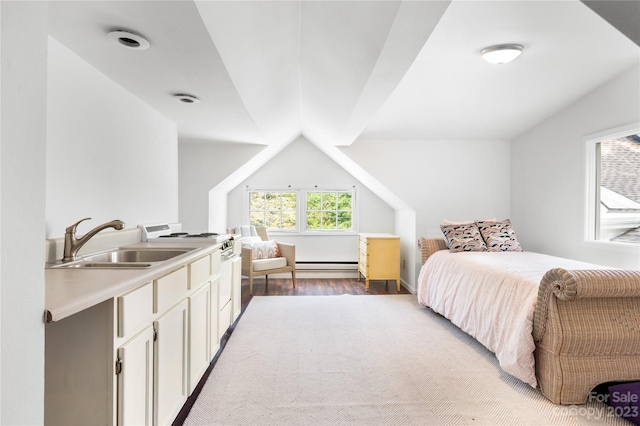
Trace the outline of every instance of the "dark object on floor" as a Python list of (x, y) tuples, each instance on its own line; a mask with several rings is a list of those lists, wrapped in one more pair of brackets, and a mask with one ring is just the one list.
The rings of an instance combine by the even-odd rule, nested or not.
[(640, 425), (640, 382), (633, 382), (629, 383), (618, 384), (609, 386), (609, 404), (611, 405), (613, 413), (630, 421), (637, 425)]

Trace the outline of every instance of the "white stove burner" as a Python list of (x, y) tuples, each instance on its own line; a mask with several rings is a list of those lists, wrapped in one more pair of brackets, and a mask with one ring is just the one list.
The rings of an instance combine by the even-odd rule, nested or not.
[(174, 242), (222, 242), (230, 239), (231, 235), (206, 232), (181, 232), (181, 224), (175, 224), (171, 225), (167, 224), (154, 224), (152, 225), (139, 225), (142, 231), (142, 236), (141, 240), (145, 242), (165, 242), (169, 241)]

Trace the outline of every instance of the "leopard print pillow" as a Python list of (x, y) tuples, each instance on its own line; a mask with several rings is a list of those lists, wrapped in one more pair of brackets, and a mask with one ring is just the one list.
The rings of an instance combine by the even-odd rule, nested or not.
[(452, 253), (468, 251), (487, 251), (487, 247), (476, 224), (472, 223), (467, 224), (447, 225), (440, 225), (442, 231), (448, 248)]
[(487, 246), (487, 250), (491, 252), (508, 251), (520, 252), (523, 251), (514, 231), (511, 223), (509, 219), (502, 221), (480, 221), (476, 222), (479, 230)]

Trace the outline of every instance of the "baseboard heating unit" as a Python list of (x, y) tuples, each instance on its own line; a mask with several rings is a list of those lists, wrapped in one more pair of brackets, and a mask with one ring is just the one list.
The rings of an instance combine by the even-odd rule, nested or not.
[(296, 261), (296, 278), (358, 278), (358, 261)]

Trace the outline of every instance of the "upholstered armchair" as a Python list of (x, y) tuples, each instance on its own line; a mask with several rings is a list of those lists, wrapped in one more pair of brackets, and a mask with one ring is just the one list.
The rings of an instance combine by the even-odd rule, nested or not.
[(242, 275), (247, 276), (249, 280), (249, 291), (252, 295), (254, 277), (265, 275), (265, 285), (268, 286), (268, 275), (273, 274), (291, 272), (293, 288), (295, 288), (295, 245), (278, 242), (269, 238), (266, 228), (264, 227), (243, 226), (234, 229), (235, 234), (240, 235), (242, 263)]

